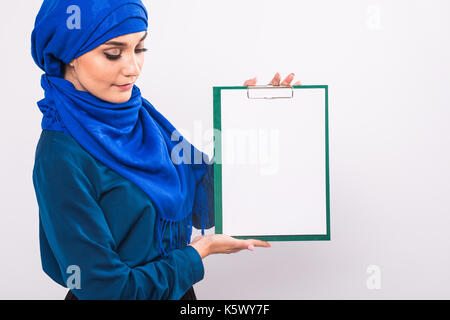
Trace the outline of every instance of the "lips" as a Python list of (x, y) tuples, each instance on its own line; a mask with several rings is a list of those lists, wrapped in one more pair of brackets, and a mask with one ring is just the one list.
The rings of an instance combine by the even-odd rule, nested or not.
[(118, 87), (123, 90), (128, 90), (132, 88), (134, 83), (127, 83), (129, 84), (119, 85), (115, 85)]

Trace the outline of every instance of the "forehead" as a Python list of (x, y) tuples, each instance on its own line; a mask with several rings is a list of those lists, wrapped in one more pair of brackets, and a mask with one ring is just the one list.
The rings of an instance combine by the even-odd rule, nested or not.
[(130, 40), (140, 40), (145, 34), (146, 36), (147, 31), (142, 31), (140, 32), (132, 33), (123, 35), (110, 39), (111, 40), (123, 41)]
[(124, 45), (130, 43), (136, 43), (141, 41), (144, 40), (147, 35), (147, 31), (143, 31), (139, 32), (123, 35), (110, 39), (102, 45)]

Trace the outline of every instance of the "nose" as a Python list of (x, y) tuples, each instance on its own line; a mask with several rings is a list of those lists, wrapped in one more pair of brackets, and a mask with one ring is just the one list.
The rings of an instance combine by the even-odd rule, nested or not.
[(141, 63), (139, 59), (135, 53), (133, 53), (128, 55), (127, 54), (128, 58), (123, 60), (124, 62), (123, 69), (122, 67), (122, 72), (125, 77), (130, 78), (131, 78), (133, 82), (138, 76), (141, 71)]

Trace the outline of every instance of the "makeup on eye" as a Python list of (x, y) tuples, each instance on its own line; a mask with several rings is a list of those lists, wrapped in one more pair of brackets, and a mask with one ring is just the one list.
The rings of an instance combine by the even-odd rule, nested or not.
[[(109, 54), (106, 52), (104, 52), (105, 55), (107, 59), (112, 60), (116, 60), (120, 58), (121, 56), (121, 51), (120, 53), (115, 55), (113, 54)], [(148, 51), (148, 49), (146, 48), (141, 48), (139, 49), (135, 49), (136, 53), (142, 53)]]
[[(112, 60), (116, 60), (120, 58), (121, 56), (121, 52), (120, 48), (124, 48), (128, 47), (129, 44), (127, 42), (123, 42), (111, 40), (103, 44), (103, 46), (113, 46), (112, 48), (108, 48), (108, 50), (116, 49), (120, 51), (119, 54), (116, 55), (105, 52), (104, 53), (107, 59)], [(143, 45), (144, 41), (148, 34), (147, 30), (144, 35), (139, 41), (138, 45), (136, 46)], [(140, 49), (136, 49), (136, 53), (140, 53), (148, 51), (148, 49), (146, 48), (138, 48)]]

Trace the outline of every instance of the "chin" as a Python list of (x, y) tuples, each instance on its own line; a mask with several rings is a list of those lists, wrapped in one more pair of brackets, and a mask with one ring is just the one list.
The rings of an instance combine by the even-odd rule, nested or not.
[(129, 93), (125, 92), (121, 94), (116, 94), (118, 93), (112, 94), (103, 99), (111, 103), (116, 103), (116, 104), (128, 102), (131, 97), (131, 90)]
[(112, 101), (112, 103), (116, 103), (118, 104), (128, 102), (131, 96), (132, 95), (128, 95), (126, 98), (118, 99), (114, 99), (116, 100)]

